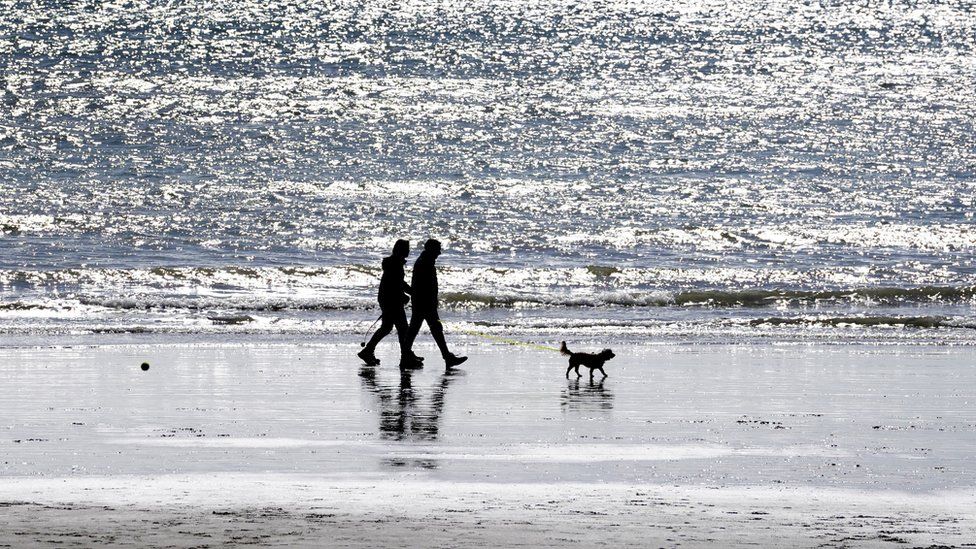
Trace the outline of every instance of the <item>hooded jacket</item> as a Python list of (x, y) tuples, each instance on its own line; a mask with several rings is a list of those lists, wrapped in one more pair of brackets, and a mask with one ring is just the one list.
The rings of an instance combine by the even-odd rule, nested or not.
[(383, 259), (382, 264), (382, 275), (379, 287), (378, 296), (378, 300), (381, 307), (387, 307), (394, 306), (401, 307), (409, 301), (407, 294), (411, 294), (411, 288), (404, 280), (405, 275), (404, 266), (407, 260), (394, 256), (390, 256)]

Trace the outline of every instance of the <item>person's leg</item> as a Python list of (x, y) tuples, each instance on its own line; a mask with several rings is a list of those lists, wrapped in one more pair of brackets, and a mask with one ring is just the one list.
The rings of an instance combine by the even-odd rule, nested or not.
[(412, 356), (412, 344), (409, 335), (409, 328), (405, 312), (401, 307), (398, 311), (391, 315), (392, 317), (391, 321), (396, 328), (400, 349), (401, 357)]
[(409, 324), (407, 338), (407, 348), (411, 349), (422, 325), (425, 319), (423, 310), (414, 309)]
[(400, 364), (401, 370), (406, 369), (414, 369), (422, 367), (422, 358), (415, 355), (412, 349), (415, 340), (423, 320), (423, 316), (414, 311), (408, 324), (407, 325), (405, 313), (402, 318), (402, 325), (398, 325), (398, 335), (401, 335), (401, 355)]
[(381, 340), (393, 330), (394, 323), (384, 311), (380, 326), (370, 339), (365, 348), (369, 354), (374, 354), (376, 347)]
[(426, 320), (432, 335), (442, 355), (446, 359), (449, 357), (453, 356), (448, 349), (444, 335), (442, 324), (436, 311), (432, 311), (426, 315)]

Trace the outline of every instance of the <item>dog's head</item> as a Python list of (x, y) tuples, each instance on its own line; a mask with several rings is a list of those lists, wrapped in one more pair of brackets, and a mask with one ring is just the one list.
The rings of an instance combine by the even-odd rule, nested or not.
[(611, 349), (604, 349), (604, 350), (600, 352), (598, 356), (603, 360), (606, 361), (611, 359), (615, 357), (615, 355), (612, 351)]

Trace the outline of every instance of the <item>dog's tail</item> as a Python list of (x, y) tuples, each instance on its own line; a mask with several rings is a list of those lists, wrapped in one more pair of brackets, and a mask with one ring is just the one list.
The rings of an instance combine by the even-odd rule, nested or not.
[(567, 348), (566, 343), (565, 341), (561, 341), (561, 346), (559, 350), (561, 354), (566, 355), (572, 355), (572, 352)]

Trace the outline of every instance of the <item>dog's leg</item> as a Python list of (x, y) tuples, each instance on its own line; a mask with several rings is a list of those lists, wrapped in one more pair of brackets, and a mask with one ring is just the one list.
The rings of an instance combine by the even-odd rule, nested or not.
[(599, 369), (599, 370), (602, 374), (604, 378), (608, 377), (608, 376), (601, 366)]
[(566, 372), (566, 379), (569, 379), (569, 373), (573, 370), (573, 366), (574, 365), (570, 364)]
[(575, 367), (575, 371), (578, 379), (579, 378), (582, 377), (580, 373), (579, 374), (579, 369), (580, 365), (578, 363)]

